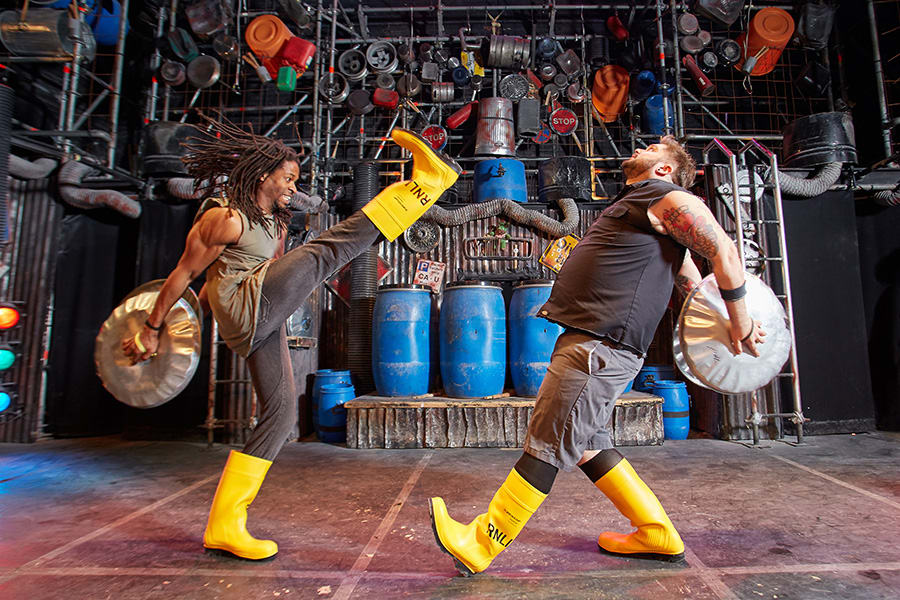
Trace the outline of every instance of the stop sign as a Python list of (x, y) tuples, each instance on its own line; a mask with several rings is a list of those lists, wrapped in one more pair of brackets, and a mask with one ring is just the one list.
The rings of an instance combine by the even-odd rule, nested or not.
[(446, 146), (448, 139), (447, 131), (441, 126), (437, 125), (428, 125), (421, 133), (422, 137), (429, 141), (434, 150), (441, 150)]
[(560, 135), (571, 135), (575, 130), (578, 123), (577, 118), (574, 112), (567, 108), (559, 108), (551, 113), (549, 125), (553, 131)]

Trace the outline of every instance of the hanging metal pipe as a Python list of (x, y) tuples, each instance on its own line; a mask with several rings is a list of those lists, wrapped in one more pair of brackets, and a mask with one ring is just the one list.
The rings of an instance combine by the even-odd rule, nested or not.
[(658, 44), (658, 56), (660, 71), (659, 81), (660, 83), (659, 87), (664, 98), (663, 105), (664, 127), (664, 135), (671, 134), (672, 129), (669, 123), (670, 117), (669, 103), (664, 100), (668, 95), (669, 86), (667, 82), (665, 58), (665, 49), (663, 33), (662, 16), (662, 6), (663, 0), (657, 0), (656, 5)]
[[(683, 92), (695, 101), (696, 105), (698, 105), (718, 124), (729, 134), (734, 135), (734, 133), (730, 128), (705, 106), (703, 102), (695, 96), (688, 90), (684, 88)], [(678, 101), (679, 106), (682, 106), (682, 87), (681, 83), (679, 80), (676, 84), (677, 87)], [(683, 120), (682, 122), (682, 130), (679, 139), (684, 136), (683, 125)], [(682, 108), (677, 109), (682, 116), (683, 116)], [(755, 138), (759, 136), (751, 136)]]
[(883, 72), (875, 13), (873, 0), (867, 0), (867, 7), (871, 38), (873, 57), (873, 65), (876, 82), (876, 88), (879, 105), (880, 120), (881, 124), (885, 156), (890, 156), (892, 153), (892, 145), (891, 134), (885, 89), (885, 84)]
[[(159, 84), (155, 74), (160, 66), (162, 61), (160, 49), (156, 47), (150, 61), (151, 70), (154, 74), (151, 79), (151, 84), (145, 112), (145, 122), (149, 122), (155, 120)], [(155, 35), (155, 39), (161, 39), (162, 37), (166, 20), (166, 11), (160, 6)]]
[[(82, 44), (82, 32), (86, 27), (79, 10), (76, 10), (76, 20), (78, 31), (77, 35), (72, 35), (73, 47), (73, 53), (71, 67), (71, 71), (67, 96), (66, 109), (66, 113), (64, 130), (69, 131), (73, 130), (75, 109), (77, 102)], [(67, 152), (70, 150), (70, 140), (64, 139), (64, 146)]]
[(130, 0), (121, 0), (121, 11), (119, 23), (118, 37), (116, 45), (113, 72), (112, 94), (110, 112), (110, 132), (111, 138), (108, 153), (108, 165), (111, 167), (115, 165), (117, 134), (121, 93), (122, 72), (124, 61), (124, 51), (126, 34), (127, 18)]
[(87, 119), (94, 111), (106, 98), (110, 94), (110, 90), (106, 89), (101, 92), (84, 112), (80, 116), (74, 124), (73, 128), (77, 130), (82, 126)]
[[(312, 151), (311, 156), (315, 159), (310, 161), (310, 185), (312, 194), (316, 193), (318, 186), (318, 175), (319, 153), (321, 134), (321, 103), (318, 91), (321, 77), (322, 61), (322, 53), (317, 51), (315, 59), (315, 68), (313, 76), (313, 114)], [(316, 47), (321, 49), (322, 15), (322, 0), (318, 0), (317, 5), (316, 28)]]
[[(674, 61), (675, 81), (675, 136), (680, 140), (684, 135), (684, 115), (683, 111), (682, 80), (681, 63), (677, 25), (676, 0), (670, 0), (670, 8), (672, 24)], [(667, 102), (663, 101), (664, 107)]]
[[(166, 121), (169, 120), (170, 100), (171, 88), (167, 83), (164, 87), (163, 100), (163, 109), (162, 120)], [(176, 27), (176, 18), (178, 6), (178, 0), (172, 0), (170, 6), (170, 18), (168, 30), (170, 32), (174, 31)]]
[(277, 128), (293, 114), (297, 111), (302, 103), (310, 96), (306, 94), (298, 101), (286, 112), (277, 120), (275, 124), (268, 129), (263, 135), (267, 137), (273, 133)]

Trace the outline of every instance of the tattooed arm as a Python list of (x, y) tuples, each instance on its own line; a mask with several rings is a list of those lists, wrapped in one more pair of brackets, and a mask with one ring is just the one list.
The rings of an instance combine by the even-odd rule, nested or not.
[(692, 289), (700, 282), (702, 278), (698, 268), (692, 259), (689, 249), (685, 255), (684, 261), (675, 278), (675, 286), (682, 298), (686, 298)]
[[(650, 214), (661, 222), (668, 235), (693, 252), (702, 256), (710, 261), (718, 286), (723, 289), (736, 289), (744, 283), (744, 275), (735, 245), (717, 222), (709, 209), (701, 199), (691, 194), (673, 190), (649, 209)], [(756, 343), (761, 343), (764, 331), (753, 332), (754, 325), (746, 309), (745, 302), (741, 300), (725, 303), (731, 323), (732, 350), (738, 355), (741, 351), (741, 341), (750, 333), (750, 338), (744, 342), (750, 351), (757, 356)]]

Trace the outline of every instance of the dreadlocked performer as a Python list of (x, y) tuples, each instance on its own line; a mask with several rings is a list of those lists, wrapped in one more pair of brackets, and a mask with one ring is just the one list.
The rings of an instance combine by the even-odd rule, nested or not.
[(628, 534), (603, 532), (597, 541), (601, 550), (614, 554), (668, 560), (681, 560), (685, 546), (657, 498), (612, 444), (607, 427), (617, 399), (637, 373), (676, 283), (689, 289), (701, 279), (687, 249), (709, 259), (728, 309), (733, 353), (740, 354), (742, 344), (754, 355), (765, 334), (749, 316), (744, 303), (744, 276), (736, 248), (701, 199), (687, 192), (694, 178), (695, 167), (690, 155), (669, 135), (659, 143), (638, 151), (622, 164), (627, 183), (615, 202), (602, 213), (571, 253), (557, 277), (549, 299), (537, 314), (566, 327), (556, 344), (537, 398), (523, 453), (489, 504), (488, 510), (466, 525), (452, 519), (442, 498), (431, 498), (430, 507), (433, 530), (439, 547), (452, 556), (463, 576), (483, 571), (518, 534), (548, 494), (559, 468), (578, 466), (637, 530)]
[(165, 315), (194, 279), (208, 268), (205, 292), (223, 339), (233, 351), (246, 358), (261, 408), (260, 421), (241, 452), (231, 451), (213, 499), (203, 543), (207, 549), (225, 551), (244, 559), (259, 560), (273, 557), (279, 549), (274, 541), (254, 539), (246, 530), (247, 508), (256, 496), (270, 466), (290, 434), (296, 415), (297, 401), (287, 343), (285, 321), (323, 280), (384, 236), (391, 241), (417, 220), (457, 178), (461, 168), (448, 156), (434, 152), (428, 142), (413, 132), (396, 128), (390, 133), (393, 140), (413, 154), (412, 179), (393, 183), (359, 211), (310, 242), (283, 255), (285, 232), (291, 216), (288, 208), (299, 173), (298, 155), (283, 143), (246, 132), (230, 124), (207, 120), (218, 132), (221, 139), (192, 139), (185, 160), (190, 175), (198, 182), (214, 182), (227, 175), (227, 205), (210, 208), (198, 218), (187, 236), (185, 251), (161, 289), (153, 310), (136, 336), (123, 341), (123, 349), (133, 362), (150, 359), (156, 354)]

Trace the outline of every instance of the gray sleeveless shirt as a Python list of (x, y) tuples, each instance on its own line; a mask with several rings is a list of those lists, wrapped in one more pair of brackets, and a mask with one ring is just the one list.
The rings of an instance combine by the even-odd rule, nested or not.
[(239, 240), (233, 244), (229, 244), (216, 260), (209, 267), (207, 273), (207, 289), (210, 306), (219, 328), (219, 335), (233, 351), (244, 357), (248, 356), (255, 331), (264, 277), (279, 243), (273, 217), (266, 217), (265, 228), (250, 223), (245, 214), (236, 209), (231, 208), (240, 216), (243, 230)]
[(684, 260), (685, 248), (672, 238), (656, 231), (652, 226), (647, 215), (648, 208), (673, 190), (687, 191), (677, 185), (657, 179), (647, 179), (625, 187), (614, 202), (595, 220), (579, 243), (573, 249), (560, 271), (547, 302), (538, 310), (538, 315), (560, 324), (613, 342), (643, 356), (647, 351), (673, 290), (674, 279)]

